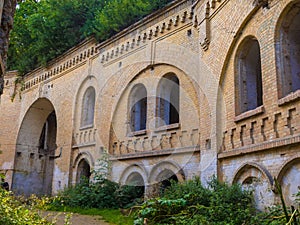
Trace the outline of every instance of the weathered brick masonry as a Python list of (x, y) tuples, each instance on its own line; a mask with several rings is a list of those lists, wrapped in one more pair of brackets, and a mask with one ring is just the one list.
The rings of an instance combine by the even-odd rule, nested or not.
[(76, 46), (52, 62), (45, 68), (39, 68), (26, 75), (22, 83), (15, 86), (16, 71), (6, 74), (4, 93), (1, 97), (0, 113), (0, 147), (1, 151), (0, 167), (16, 192), (25, 193), (51, 194), (79, 181), (81, 176), (90, 176), (90, 171), (96, 168), (104, 152), (108, 152), (112, 163), (111, 180), (125, 184), (135, 183), (144, 187), (146, 195), (154, 195), (160, 185), (167, 185), (170, 179), (181, 181), (198, 175), (205, 184), (214, 173), (221, 180), (255, 187), (255, 194), (258, 209), (277, 201), (278, 197), (274, 190), (274, 178), (278, 179), (283, 188), (287, 201), (291, 204), (300, 184), (300, 131), (299, 100), (300, 92), (300, 1), (290, 0), (249, 1), (233, 0), (177, 1), (126, 29), (103, 43), (98, 43), (92, 38)]

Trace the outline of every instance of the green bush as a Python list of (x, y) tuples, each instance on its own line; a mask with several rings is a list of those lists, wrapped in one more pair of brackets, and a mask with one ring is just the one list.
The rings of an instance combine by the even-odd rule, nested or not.
[[(207, 188), (202, 185), (199, 178), (194, 179), (180, 183), (172, 182), (170, 187), (164, 193), (160, 198), (152, 199), (148, 200), (142, 205), (137, 213), (137, 217), (134, 223), (136, 225), (140, 225), (144, 224), (144, 220), (147, 220), (149, 225), (163, 225), (167, 224), (186, 225), (239, 225), (293, 225), (300, 224), (299, 218), (300, 218), (299, 210), (285, 206), (285, 203), (268, 208), (265, 213), (256, 211), (251, 191), (243, 189), (240, 185), (230, 185), (220, 182), (215, 177), (210, 181)], [(296, 196), (296, 203), (300, 202), (300, 191)]]
[(165, 191), (161, 198), (148, 200), (142, 206), (138, 213), (135, 223), (137, 225), (142, 224), (145, 218), (149, 219), (148, 224), (173, 224), (188, 225), (199, 224), (230, 225), (251, 224), (256, 219), (254, 206), (251, 192), (243, 189), (238, 185), (234, 185), (230, 186), (224, 183), (219, 182), (215, 177), (209, 182), (209, 188), (203, 187), (198, 177), (195, 179), (181, 183), (172, 183), (171, 187)]
[(51, 205), (52, 209), (56, 207), (65, 206), (73, 207), (92, 208), (104, 209), (107, 208), (127, 208), (141, 201), (140, 198), (143, 193), (141, 193), (141, 189), (139, 187), (131, 186), (121, 186), (118, 184), (107, 179), (102, 179), (102, 180), (95, 182), (82, 181), (82, 182), (74, 186), (67, 188), (63, 191), (53, 198), (53, 201)]

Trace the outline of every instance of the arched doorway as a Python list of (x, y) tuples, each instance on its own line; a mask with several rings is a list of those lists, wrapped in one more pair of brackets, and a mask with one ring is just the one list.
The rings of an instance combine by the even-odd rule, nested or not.
[(159, 193), (162, 194), (163, 194), (168, 187), (170, 187), (173, 182), (178, 182), (178, 178), (175, 173), (168, 169), (164, 169), (159, 175), (157, 180), (159, 181)]
[(128, 177), (126, 183), (126, 185), (135, 187), (136, 194), (135, 197), (138, 198), (143, 198), (145, 193), (145, 185), (144, 180), (142, 176), (142, 175), (137, 172), (132, 172)]
[(76, 181), (77, 184), (83, 181), (88, 181), (90, 178), (91, 174), (90, 169), (91, 171), (89, 163), (84, 159), (82, 159), (79, 163), (77, 168), (77, 172)]
[(52, 185), (54, 165), (54, 157), (57, 146), (56, 145), (57, 123), (56, 114), (53, 105), (49, 100), (43, 98), (37, 100), (29, 109), (24, 117), (18, 134), (15, 158), (15, 163), (13, 176), (12, 189), (16, 194), (22, 194), (28, 196), (32, 194), (41, 195), (50, 195), (52, 192)]

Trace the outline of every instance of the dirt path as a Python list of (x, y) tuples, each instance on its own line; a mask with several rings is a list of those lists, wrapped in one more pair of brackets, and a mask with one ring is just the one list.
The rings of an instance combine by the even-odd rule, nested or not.
[[(71, 215), (70, 224), (73, 225), (109, 225), (109, 223), (103, 221), (100, 216), (96, 216), (82, 215), (74, 213), (72, 214)], [(65, 220), (66, 216), (70, 215), (70, 213), (52, 212), (42, 212), (43, 217), (46, 217), (48, 221), (53, 222), (55, 222), (56, 225), (64, 225)]]

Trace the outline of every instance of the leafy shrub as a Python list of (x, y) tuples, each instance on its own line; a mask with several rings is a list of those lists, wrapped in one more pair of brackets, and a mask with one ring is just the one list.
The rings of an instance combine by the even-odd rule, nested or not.
[(141, 191), (140, 187), (130, 186), (121, 186), (114, 182), (107, 179), (102, 179), (101, 181), (93, 182), (84, 181), (74, 186), (67, 188), (63, 191), (57, 196), (53, 198), (52, 207), (68, 206), (71, 207), (94, 208), (102, 209), (109, 208), (127, 208), (135, 204), (140, 201)]
[(199, 177), (194, 178), (194, 179), (186, 181), (182, 183), (178, 183), (174, 181), (171, 181), (171, 186), (165, 190), (164, 194), (163, 195), (164, 198), (172, 199), (176, 199), (183, 198), (188, 201), (188, 205), (193, 205), (200, 204), (204, 206), (209, 206), (209, 200), (212, 194), (210, 190), (202, 186), (201, 182)]
[[(218, 225), (283, 225), (300, 224), (299, 221), (300, 216), (299, 211), (286, 206), (284, 202), (280, 205), (273, 206), (267, 209), (266, 212), (256, 212), (251, 191), (242, 189), (240, 185), (230, 185), (220, 182), (214, 177), (209, 183), (208, 188), (202, 186), (199, 177), (192, 180), (186, 181), (182, 183), (178, 183), (172, 182), (170, 187), (164, 193), (160, 198), (148, 200), (141, 206), (137, 214), (137, 217), (134, 223), (136, 225), (143, 225), (146, 219), (149, 225), (163, 225), (167, 224), (186, 225), (209, 225), (211, 224)], [(296, 197), (296, 202), (300, 203), (300, 190)], [(281, 188), (278, 185), (278, 193), (282, 196)]]
[(203, 187), (198, 177), (195, 179), (181, 183), (172, 183), (171, 187), (167, 189), (161, 198), (148, 200), (142, 206), (138, 213), (138, 217), (135, 223), (136, 225), (143, 224), (145, 217), (149, 220), (148, 224), (176, 224), (185, 225), (202, 224), (229, 225), (252, 224), (251, 221), (255, 221), (255, 210), (252, 198), (251, 192), (244, 190), (238, 185), (234, 185), (230, 186), (224, 183), (219, 182), (215, 177), (209, 182), (209, 188)]

